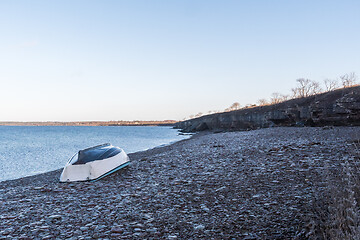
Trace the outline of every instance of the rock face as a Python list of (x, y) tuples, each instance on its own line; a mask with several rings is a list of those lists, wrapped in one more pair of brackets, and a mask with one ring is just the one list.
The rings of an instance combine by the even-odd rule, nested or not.
[(304, 98), (290, 100), (279, 104), (267, 106), (244, 109), (228, 112), (213, 114), (181, 122), (175, 123), (175, 128), (178, 128), (185, 132), (192, 132), (208, 130), (245, 130), (270, 127), (275, 126), (324, 126), (328, 125), (341, 126), (353, 126), (360, 125), (360, 86), (356, 87), (341, 89)]

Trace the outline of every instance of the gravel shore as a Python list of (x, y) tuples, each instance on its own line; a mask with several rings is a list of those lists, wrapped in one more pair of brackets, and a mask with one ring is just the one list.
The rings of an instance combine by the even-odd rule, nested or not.
[(171, 145), (129, 155), (132, 162), (130, 166), (95, 183), (58, 183), (61, 170), (15, 180), (0, 182), (0, 239), (290, 239), (294, 238), (305, 239), (309, 223), (314, 214), (313, 209), (316, 193), (321, 181), (324, 167), (328, 164), (337, 165), (345, 156), (351, 156), (351, 142), (360, 137), (360, 127), (338, 127), (334, 128), (271, 128), (245, 132), (203, 133)]

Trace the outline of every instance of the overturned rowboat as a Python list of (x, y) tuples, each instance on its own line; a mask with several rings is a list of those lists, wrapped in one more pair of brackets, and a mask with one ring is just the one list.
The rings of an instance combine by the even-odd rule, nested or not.
[(115, 147), (108, 143), (81, 150), (75, 154), (70, 159), (65, 166), (60, 177), (60, 182), (87, 181), (95, 181), (100, 179), (126, 166), (130, 163), (129, 158), (125, 152), (121, 148)]

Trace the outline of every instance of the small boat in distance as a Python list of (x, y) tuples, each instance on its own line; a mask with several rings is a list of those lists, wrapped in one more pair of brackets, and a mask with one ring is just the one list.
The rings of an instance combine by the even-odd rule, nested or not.
[(82, 150), (75, 154), (70, 159), (65, 166), (60, 177), (60, 182), (88, 181), (96, 181), (130, 164), (129, 158), (125, 152), (120, 148), (112, 146), (110, 143), (100, 145), (96, 146)]

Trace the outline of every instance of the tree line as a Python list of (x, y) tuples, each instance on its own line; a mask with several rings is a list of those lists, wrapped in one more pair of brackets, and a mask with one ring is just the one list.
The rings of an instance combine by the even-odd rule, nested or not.
[(223, 111), (209, 111), (206, 113), (199, 113), (195, 115), (190, 115), (187, 119), (197, 118), (202, 116), (215, 113), (226, 112), (243, 109), (251, 108), (260, 106), (264, 106), (278, 104), (285, 101), (292, 99), (308, 97), (314, 95), (318, 94), (332, 91), (341, 88), (346, 88), (355, 86), (359, 85), (358, 82), (358, 76), (354, 72), (350, 72), (352, 73), (345, 74), (336, 79), (324, 79), (322, 85), (320, 82), (305, 78), (300, 78), (296, 80), (297, 86), (291, 89), (291, 94), (286, 95), (276, 92), (271, 94), (270, 99), (259, 99), (256, 104), (248, 104), (244, 106), (237, 102), (234, 103)]

